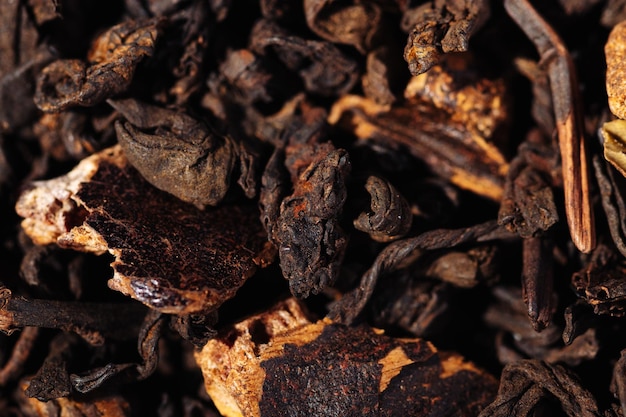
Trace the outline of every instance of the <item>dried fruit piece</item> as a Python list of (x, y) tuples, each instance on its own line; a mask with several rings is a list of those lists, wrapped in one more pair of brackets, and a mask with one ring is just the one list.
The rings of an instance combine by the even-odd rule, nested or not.
[(604, 158), (613, 165), (622, 175), (626, 177), (626, 120), (615, 120), (613, 121), (604, 123), (601, 129), (601, 133), (604, 141)]
[(114, 275), (109, 282), (110, 287), (134, 298), (153, 308), (166, 313), (185, 314), (213, 310), (233, 295), (258, 266), (271, 258), (271, 254), (262, 252), (266, 238), (255, 207), (248, 205), (232, 205), (203, 211), (153, 187), (129, 164), (117, 145), (85, 159), (67, 175), (47, 181), (37, 182), (21, 196), (17, 204), (17, 212), (26, 219), (21, 223), (27, 234), (38, 244), (58, 243), (62, 247), (98, 253), (108, 251), (116, 257), (113, 263)]
[(295, 300), (290, 299), (261, 314), (236, 324), (208, 343), (196, 355), (196, 360), (202, 369), (207, 390), (222, 414), (229, 417), (282, 415), (301, 416), (359, 415), (364, 416), (397, 415), (449, 415), (470, 416), (475, 415), (492, 400), (497, 383), (494, 378), (454, 353), (438, 352), (432, 344), (422, 339), (394, 339), (366, 326), (352, 328), (327, 321), (309, 322), (305, 314)]
[(626, 54), (626, 21), (622, 21), (613, 27), (607, 41), (605, 46), (606, 64), (606, 89), (608, 97), (609, 108), (614, 115), (621, 119), (626, 119), (626, 78), (625, 80), (626, 68), (625, 62)]

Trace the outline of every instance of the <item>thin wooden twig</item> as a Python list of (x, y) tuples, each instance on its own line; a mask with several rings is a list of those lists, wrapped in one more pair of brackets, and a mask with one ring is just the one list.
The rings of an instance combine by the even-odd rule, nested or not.
[(531, 5), (527, 0), (504, 0), (504, 6), (507, 12), (534, 44), (541, 58), (542, 64), (546, 66), (550, 82), (562, 165), (566, 215), (572, 241), (581, 252), (588, 253), (595, 247), (595, 227), (589, 191), (589, 182), (586, 153), (580, 114), (580, 99), (578, 95), (576, 74), (571, 57), (559, 36)]

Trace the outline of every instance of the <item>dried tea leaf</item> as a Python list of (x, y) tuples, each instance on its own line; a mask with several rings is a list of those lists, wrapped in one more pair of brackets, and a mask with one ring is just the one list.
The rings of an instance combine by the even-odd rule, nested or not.
[(371, 211), (361, 213), (357, 219), (353, 222), (356, 229), (369, 234), (372, 239), (381, 242), (387, 242), (398, 239), (406, 234), (411, 227), (412, 221), (412, 214), (409, 205), (405, 199), (396, 189), (391, 183), (377, 176), (369, 176), (366, 182), (365, 187), (371, 197)]
[(275, 50), (277, 56), (289, 69), (298, 73), (303, 80), (305, 89), (310, 92), (326, 96), (338, 96), (351, 90), (359, 78), (359, 68), (357, 62), (350, 58), (330, 42), (309, 40), (293, 35), (273, 22), (265, 20), (260, 20), (253, 29), (251, 36), (251, 49), (260, 54), (264, 54), (265, 49)]
[(601, 129), (602, 139), (603, 137), (604, 155), (605, 159), (613, 165), (622, 175), (626, 177), (626, 121), (622, 120), (616, 120), (604, 123)]
[(239, 145), (231, 138), (220, 135), (204, 123), (183, 113), (145, 104), (133, 99), (109, 100), (109, 103), (128, 119), (127, 123), (116, 122), (115, 127), (119, 142), (129, 161), (142, 175), (152, 185), (202, 209), (207, 205), (214, 206), (221, 202), (230, 186), (231, 174), (242, 151)]
[(543, 136), (536, 131), (532, 131), (518, 148), (518, 153), (511, 161), (505, 184), (504, 195), (501, 201), (498, 216), (498, 223), (526, 238), (537, 236), (550, 229), (559, 219), (552, 189), (553, 184), (556, 180), (558, 169), (557, 154), (554, 148), (546, 144)]
[(286, 415), (301, 416), (359, 415), (368, 416), (393, 415), (449, 415), (470, 416), (475, 415), (492, 400), (496, 385), (495, 379), (454, 353), (440, 352), (429, 342), (419, 339), (394, 339), (366, 326), (351, 328), (327, 321), (309, 322), (299, 306), (291, 299), (275, 306), (267, 312), (236, 324), (208, 343), (196, 355), (196, 360), (202, 369), (207, 390), (222, 414), (229, 417)]
[[(337, 150), (331, 146), (314, 148), (316, 153), (310, 162), (303, 158), (305, 168), (294, 183), (294, 193), (282, 200), (280, 212), (273, 234), (278, 250), (282, 272), (289, 283), (291, 292), (298, 297), (306, 297), (311, 293), (315, 294), (335, 283), (347, 244), (347, 236), (340, 226), (338, 219), (343, 207), (347, 193), (345, 183), (350, 170), (350, 164), (347, 152), (341, 149)], [(298, 157), (297, 163), (301, 162)]]
[(260, 264), (272, 257), (267, 253), (261, 254), (266, 239), (255, 208), (247, 205), (228, 206), (202, 211), (152, 187), (130, 165), (119, 147), (115, 146), (85, 159), (72, 171), (63, 177), (36, 183), (20, 197), (16, 209), (24, 218), (23, 229), (38, 244), (58, 243), (62, 247), (98, 253), (108, 251), (116, 257), (113, 263), (114, 275), (109, 282), (110, 287), (130, 296), (159, 311), (180, 314), (214, 310), (227, 299), (231, 297)]
[(126, 90), (132, 81), (137, 65), (145, 58), (153, 54), (160, 23), (160, 19), (134, 21), (130, 20), (113, 27), (98, 37), (93, 43), (87, 62), (75, 59), (57, 60), (43, 69), (38, 79), (34, 100), (38, 108), (46, 112), (57, 112), (73, 106), (92, 106)]
[(576, 376), (565, 368), (558, 365), (551, 365), (535, 360), (525, 360), (507, 365), (503, 371), (498, 396), (495, 401), (479, 414), (479, 417), (520, 417), (534, 415), (534, 410), (548, 412), (557, 410), (543, 410), (539, 407), (544, 400), (549, 399), (557, 401), (560, 405), (561, 410), (571, 417), (598, 417), (602, 415), (599, 410), (595, 400), (591, 393), (582, 387)]
[(435, 0), (406, 11), (403, 18), (403, 28), (410, 32), (404, 52), (404, 57), (412, 74), (417, 75), (424, 73), (438, 63), (442, 54), (453, 52), (463, 52), (468, 50), (469, 39), (483, 24), (488, 18), (490, 14), (489, 2), (484, 0), (475, 1), (469, 0)]
[(310, 29), (322, 38), (332, 42), (353, 45), (363, 54), (370, 49), (380, 27), (382, 13), (381, 9), (376, 3), (367, 1), (348, 1), (340, 2), (329, 0), (304, 0), (304, 10), (307, 23)]

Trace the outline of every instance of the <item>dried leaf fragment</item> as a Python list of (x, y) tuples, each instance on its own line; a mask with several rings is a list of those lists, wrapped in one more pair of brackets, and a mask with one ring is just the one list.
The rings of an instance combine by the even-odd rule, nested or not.
[(465, 0), (460, 1), (452, 0), (435, 0), (405, 12), (403, 26), (410, 31), (403, 57), (407, 61), (410, 73), (416, 76), (427, 71), (439, 62), (440, 57), (443, 53), (468, 51), (469, 37), (477, 31), (488, 18), (490, 14), (489, 2), (482, 0), (477, 1)]
[(151, 19), (140, 21), (127, 21), (111, 28), (94, 40), (87, 62), (75, 59), (58, 60), (44, 68), (38, 79), (34, 100), (38, 108), (46, 112), (58, 112), (73, 106), (92, 106), (126, 90), (132, 81), (137, 66), (144, 58), (153, 55), (160, 19)]
[(129, 164), (120, 147), (115, 146), (85, 159), (73, 170), (66, 175), (55, 179), (36, 183), (20, 197), (16, 208), (18, 213), (25, 218), (22, 225), (27, 234), (38, 244), (58, 243), (62, 247), (97, 253), (108, 251), (116, 257), (113, 263), (114, 275), (109, 282), (110, 287), (134, 298), (153, 308), (166, 313), (185, 314), (213, 310), (233, 295), (269, 254), (261, 255), (266, 238), (254, 207), (246, 205), (222, 207), (203, 211), (153, 187)]
[(220, 135), (204, 123), (183, 113), (145, 104), (133, 99), (112, 100), (108, 102), (128, 119), (127, 123), (116, 122), (115, 127), (119, 143), (129, 161), (142, 175), (152, 185), (202, 209), (207, 205), (214, 206), (221, 202), (229, 188), (231, 174), (242, 152), (239, 146), (232, 138)]
[(304, 0), (305, 17), (309, 28), (322, 38), (332, 42), (353, 45), (362, 53), (371, 48), (372, 41), (380, 27), (380, 23), (382, 12), (380, 8), (376, 3), (367, 1), (341, 2), (325, 0)]
[(360, 415), (365, 416), (396, 415), (475, 415), (492, 399), (496, 384), (495, 379), (454, 353), (438, 352), (432, 344), (422, 339), (394, 339), (366, 326), (352, 328), (325, 321), (311, 323), (296, 302), (292, 299), (277, 305), (267, 312), (238, 323), (207, 343), (195, 357), (203, 372), (206, 387), (221, 413), (228, 417), (285, 415), (298, 416)]

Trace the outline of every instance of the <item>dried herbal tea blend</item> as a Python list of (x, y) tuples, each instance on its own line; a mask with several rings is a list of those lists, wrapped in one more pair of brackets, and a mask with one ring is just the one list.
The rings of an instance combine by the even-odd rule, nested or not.
[(0, 406), (0, 416), (380, 416), (625, 416), (626, 408), (626, 91), (626, 8), (623, 0), (390, 1), (364, 0), (245, 1), (157, 0), (21, 0), (0, 2)]

